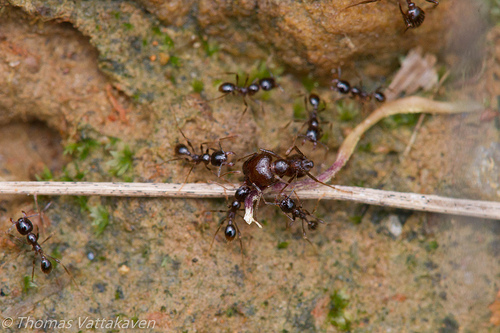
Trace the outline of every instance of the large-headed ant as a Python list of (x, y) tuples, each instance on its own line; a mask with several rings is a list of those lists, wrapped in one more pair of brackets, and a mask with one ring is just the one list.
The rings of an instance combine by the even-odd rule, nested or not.
[[(425, 13), (422, 8), (418, 7), (415, 3), (410, 0), (406, 0), (408, 8), (406, 12), (402, 10), (401, 1), (399, 1), (399, 8), (402, 15), (405, 23), (406, 29), (405, 31), (411, 28), (416, 28), (420, 26), (424, 21), (425, 17)], [(366, 0), (343, 8), (346, 9), (360, 5), (365, 4), (376, 2), (378, 2), (381, 0)], [(439, 4), (439, 0), (424, 0), (432, 3), (436, 6)]]
[[(286, 184), (281, 193), (294, 179), (306, 176), (321, 184), (329, 187), (333, 187), (320, 181), (309, 172), (314, 166), (314, 162), (310, 160), (301, 152), (297, 146), (294, 146), (287, 152), (287, 156), (293, 149), (298, 153), (284, 158), (270, 150), (260, 149), (261, 153), (254, 153), (243, 163), (243, 171), (246, 183), (253, 186), (259, 191), (263, 191), (267, 188), (281, 181)], [(288, 181), (284, 181), (283, 177), (289, 177)]]
[(269, 91), (279, 86), (273, 77), (269, 77), (256, 80), (247, 86), (249, 78), (247, 75), (243, 86), (239, 86), (239, 75), (236, 73), (227, 73), (230, 74), (235, 74), (236, 78), (236, 83), (225, 82), (220, 85), (218, 89), (224, 95), (211, 100), (211, 101), (222, 98), (230, 94), (238, 94), (242, 96), (245, 107), (241, 117), (245, 114), (248, 108), (248, 105), (246, 101), (246, 96), (250, 97), (258, 93), (260, 89), (265, 91)]
[[(195, 166), (202, 163), (208, 170), (212, 170), (207, 166), (210, 164), (218, 168), (217, 176), (221, 178), (221, 170), (224, 165), (230, 166), (234, 166), (234, 163), (228, 161), (228, 155), (234, 155), (235, 153), (231, 151), (224, 151), (220, 142), (222, 140), (234, 137), (234, 136), (227, 137), (219, 139), (219, 150), (213, 148), (208, 148), (208, 146), (204, 152), (203, 146), (207, 143), (200, 143), (200, 154), (196, 154), (193, 146), (181, 130), (179, 129), (180, 132), (187, 142), (187, 143), (191, 150), (185, 144), (177, 144), (175, 148), (175, 155), (180, 156), (166, 161), (167, 162), (183, 159), (192, 164), (192, 165), (184, 181), (185, 184), (189, 176)], [(210, 154), (210, 149), (212, 149), (214, 152)]]
[[(35, 254), (33, 259), (32, 278), (32, 282), (34, 279), (34, 273), (36, 260), (36, 256), (39, 255), (41, 260), (41, 269), (44, 274), (48, 274), (53, 270), (53, 266), (49, 258), (62, 266), (66, 272), (71, 278), (76, 287), (78, 288), (75, 281), (73, 277), (65, 265), (61, 263), (61, 261), (47, 254), (43, 251), (42, 246), (51, 236), (48, 237), (41, 243), (38, 242), (39, 237), (38, 226), (37, 227), (37, 234), (33, 233), (34, 226), (26, 212), (22, 211), (23, 216), (16, 221), (11, 218), (10, 219), (13, 227), (15, 225), (17, 230), (19, 234), (26, 237), (28, 244), (32, 246), (32, 250)], [(43, 219), (42, 212), (40, 212), (38, 205), (37, 197), (35, 194), (35, 202), (38, 212), (37, 214), (32, 216), (38, 215), (43, 223)], [(43, 209), (47, 209), (50, 204)]]

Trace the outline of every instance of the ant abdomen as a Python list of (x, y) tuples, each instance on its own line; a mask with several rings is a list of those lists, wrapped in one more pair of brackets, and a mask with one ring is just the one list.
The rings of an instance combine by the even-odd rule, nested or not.
[(227, 225), (225, 229), (224, 233), (226, 240), (230, 242), (234, 240), (236, 236), (237, 232), (235, 227), (232, 225)]
[(52, 264), (49, 259), (45, 258), (42, 258), (41, 261), (41, 269), (43, 273), (48, 274), (52, 271)]

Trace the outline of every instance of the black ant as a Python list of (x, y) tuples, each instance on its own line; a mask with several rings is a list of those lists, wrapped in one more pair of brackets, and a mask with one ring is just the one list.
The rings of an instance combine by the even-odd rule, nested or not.
[[(413, 2), (410, 0), (406, 0), (408, 8), (406, 12), (404, 12), (401, 5), (401, 1), (399, 1), (399, 8), (402, 15), (405, 23), (406, 29), (405, 31), (411, 28), (416, 28), (420, 26), (424, 22), (425, 16), (425, 12)], [(367, 0), (343, 8), (346, 9), (360, 5), (365, 4), (376, 2), (378, 2), (381, 0)], [(439, 4), (439, 0), (425, 0), (425, 1), (433, 3), (435, 8)]]
[[(41, 243), (38, 242), (39, 237), (38, 226), (37, 227), (37, 232), (35, 235), (33, 232), (33, 224), (26, 213), (27, 212), (22, 211), (23, 216), (16, 221), (11, 218), (10, 219), (13, 227), (15, 225), (17, 230), (19, 234), (26, 237), (28, 244), (32, 246), (32, 251), (36, 253), (33, 259), (32, 278), (32, 283), (34, 279), (34, 272), (36, 260), (36, 256), (39, 255), (41, 260), (41, 269), (44, 274), (48, 274), (53, 270), (53, 266), (49, 258), (62, 266), (70, 277), (78, 290), (78, 287), (71, 274), (65, 265), (61, 263), (61, 261), (45, 253), (41, 247), (51, 236), (48, 237)], [(38, 212), (37, 214), (32, 216), (38, 215), (43, 222), (43, 216), (39, 209), (38, 204), (37, 197), (35, 194), (35, 202)], [(43, 209), (47, 209), (50, 204)]]
[[(307, 109), (307, 99), (312, 107), (312, 110), (309, 114), (309, 118), (307, 122), (308, 128), (305, 135), (302, 134), (297, 136), (303, 138), (302, 145), (307, 141), (313, 142), (313, 149), (315, 149), (318, 142), (324, 146), (328, 152), (329, 148), (326, 145), (319, 141), (323, 134), (318, 117), (318, 113), (326, 109), (325, 105), (320, 111), (319, 109), (321, 102), (320, 97), (315, 94), (310, 94), (308, 98), (306, 96), (305, 101), (306, 107)], [(295, 146), (295, 139), (294, 144)]]
[(382, 103), (385, 102), (386, 98), (384, 93), (378, 89), (375, 91), (371, 93), (367, 93), (366, 91), (363, 91), (362, 87), (354, 86), (351, 89), (351, 94), (352, 98), (357, 98), (362, 101), (366, 101), (371, 100), (372, 97), (378, 102)]
[[(345, 95), (351, 94), (351, 98), (358, 98), (362, 101), (369, 100), (373, 97), (377, 102), (385, 102), (386, 98), (384, 93), (378, 89), (372, 93), (368, 93), (363, 90), (361, 86), (352, 86), (348, 81), (344, 80), (340, 80), (341, 73), (339, 68), (338, 70), (338, 77), (332, 80), (333, 86), (331, 86), (331, 89)], [(367, 4), (368, 2), (362, 2)], [(373, 0), (369, 2), (374, 2)], [(356, 6), (353, 5), (349, 7)], [(356, 5), (362, 4), (360, 3)], [(374, 1), (380, 1), (376, 0)]]
[[(424, 22), (425, 16), (425, 12), (413, 2), (409, 0), (406, 0), (408, 9), (405, 13), (402, 9), (401, 2), (399, 2), (399, 8), (402, 15), (405, 23), (406, 29), (405, 31), (411, 28), (416, 28), (420, 26)], [(425, 1), (433, 3), (435, 8), (439, 4), (439, 0), (427, 0)]]
[[(234, 162), (228, 162), (228, 155), (235, 155), (235, 153), (231, 151), (224, 151), (220, 142), (220, 141), (234, 136), (219, 139), (219, 150), (212, 148), (206, 148), (205, 152), (203, 152), (203, 145), (207, 143), (200, 143), (200, 154), (196, 154), (193, 146), (181, 130), (179, 130), (182, 135), (186, 140), (188, 145), (191, 149), (191, 151), (185, 144), (177, 144), (175, 148), (175, 155), (180, 156), (176, 158), (165, 161), (168, 162), (176, 160), (183, 159), (191, 163), (192, 165), (184, 181), (185, 184), (189, 176), (195, 166), (201, 163), (209, 170), (212, 170), (207, 166), (210, 164), (215, 167), (219, 167), (217, 175), (220, 179), (221, 175), (221, 170), (224, 165), (230, 166), (234, 166)], [(209, 153), (210, 149), (215, 151), (211, 154)]]
[[(289, 219), (290, 223), (286, 226), (291, 226), (296, 219), (299, 218), (302, 220), (302, 224), (303, 238), (312, 244), (308, 238), (307, 238), (304, 224), (307, 223), (308, 229), (311, 230), (316, 230), (318, 226), (318, 223), (323, 223), (325, 222), (316, 217), (303, 208), (298, 197), (297, 198), (299, 203), (290, 197), (294, 191), (293, 189), (292, 191), (288, 196), (283, 194), (284, 198), (280, 200), (278, 199), (279, 195), (276, 196), (275, 203)], [(313, 219), (312, 221), (307, 217), (312, 217)]]
[(211, 250), (216, 236), (225, 221), (228, 221), (224, 231), (224, 236), (228, 242), (232, 242), (236, 237), (238, 235), (241, 251), (243, 256), (243, 247), (241, 238), (241, 234), (235, 220), (237, 212), (241, 207), (245, 200), (251, 192), (253, 190), (246, 184), (244, 184), (236, 190), (233, 202), (229, 205), (226, 217), (220, 224), (214, 235), (212, 242), (210, 246), (210, 250)]
[(236, 73), (227, 73), (230, 74), (235, 74), (236, 78), (236, 83), (225, 82), (220, 85), (218, 89), (223, 95), (217, 98), (210, 100), (212, 101), (217, 99), (222, 98), (230, 94), (234, 94), (238, 93), (243, 99), (245, 107), (241, 117), (245, 114), (248, 108), (248, 105), (245, 98), (247, 95), (250, 97), (258, 93), (260, 89), (265, 91), (269, 91), (279, 86), (276, 82), (274, 78), (270, 77), (261, 79), (252, 83), (247, 86), (249, 78), (247, 74), (246, 78), (245, 83), (242, 87), (238, 85), (239, 81), (239, 75)]

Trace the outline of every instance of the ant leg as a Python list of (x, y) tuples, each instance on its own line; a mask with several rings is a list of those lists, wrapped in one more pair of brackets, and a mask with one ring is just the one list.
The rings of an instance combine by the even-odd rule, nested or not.
[(265, 153), (267, 153), (277, 158), (282, 159), (286, 159), (276, 153), (270, 150), (265, 149), (261, 148), (259, 150)]
[(193, 164), (185, 178), (184, 182), (183, 183), (179, 189), (178, 192), (181, 191), (181, 190), (183, 187), (187, 182), (187, 180), (195, 165), (196, 164)]
[(308, 172), (306, 172), (307, 176), (309, 177), (316, 182), (328, 187), (329, 187), (337, 191), (345, 193), (352, 194), (352, 193), (353, 192), (349, 191), (342, 190), (332, 185), (327, 184), (323, 182), (322, 182), (315, 177), (311, 174)]
[(64, 269), (68, 275), (69, 275), (75, 287), (82, 293), (81, 289), (78, 286), (76, 282), (76, 281), (71, 273), (65, 265), (59, 260), (58, 259), (46, 254), (45, 255), (45, 256), (53, 260), (57, 263), (61, 265)]
[(211, 102), (225, 97), (230, 94), (231, 94), (230, 91), (229, 93), (225, 93), (222, 95), (218, 97), (208, 100), (207, 101), (207, 102)]
[(435, 4), (436, 7), (439, 3), (439, 1), (437, 0), (427, 0), (425, 1), (430, 2), (434, 4)]
[[(213, 237), (209, 250), (209, 254), (211, 251), (212, 247), (215, 240), (216, 235), (217, 235), (225, 221), (227, 220), (225, 219), (223, 220), (219, 223), (219, 227), (217, 228), (216, 232)], [(219, 212), (223, 212), (225, 211), (221, 211)]]
[(236, 229), (238, 234), (238, 238), (239, 240), (241, 253), (242, 259), (242, 265), (244, 265), (244, 253), (241, 233), (238, 226), (237, 225), (235, 221), (234, 224), (234, 225)]
[(248, 109), (248, 104), (247, 104), (245, 96), (241, 97), (243, 98), (243, 103), (244, 101), (245, 108), (238, 121), (238, 123), (240, 123), (243, 117), (247, 111)]
[(237, 161), (240, 161), (247, 158), (256, 156), (258, 154), (256, 153), (251, 153), (253, 154), (249, 154), (238, 159)]
[(182, 135), (187, 142), (191, 149), (192, 149), (192, 150), (194, 154), (195, 150), (190, 141), (185, 135), (179, 127), (178, 128), (179, 130)]
[(381, 0), (364, 0), (366, 1), (362, 1), (358, 3), (351, 5), (348, 6), (344, 8), (344, 10), (349, 8), (364, 4), (372, 3), (374, 2), (378, 2)]

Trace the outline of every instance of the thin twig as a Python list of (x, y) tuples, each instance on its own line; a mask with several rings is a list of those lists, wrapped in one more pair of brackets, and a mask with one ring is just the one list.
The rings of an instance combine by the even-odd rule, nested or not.
[[(225, 189), (216, 184), (194, 183), (185, 184), (180, 191), (181, 184), (163, 183), (116, 183), (100, 182), (96, 183), (76, 182), (0, 182), (0, 194), (54, 195), (144, 197), (197, 198), (222, 198), (228, 195), (232, 195), (239, 184), (234, 184), (232, 188)], [(495, 202), (448, 198), (435, 195), (426, 195), (414, 193), (406, 193), (355, 187), (341, 186), (335, 185), (340, 191), (325, 187), (308, 190), (297, 191), (297, 195), (302, 199), (323, 199), (346, 200), (375, 205), (447, 214), (469, 216), (500, 220), (500, 202)]]

